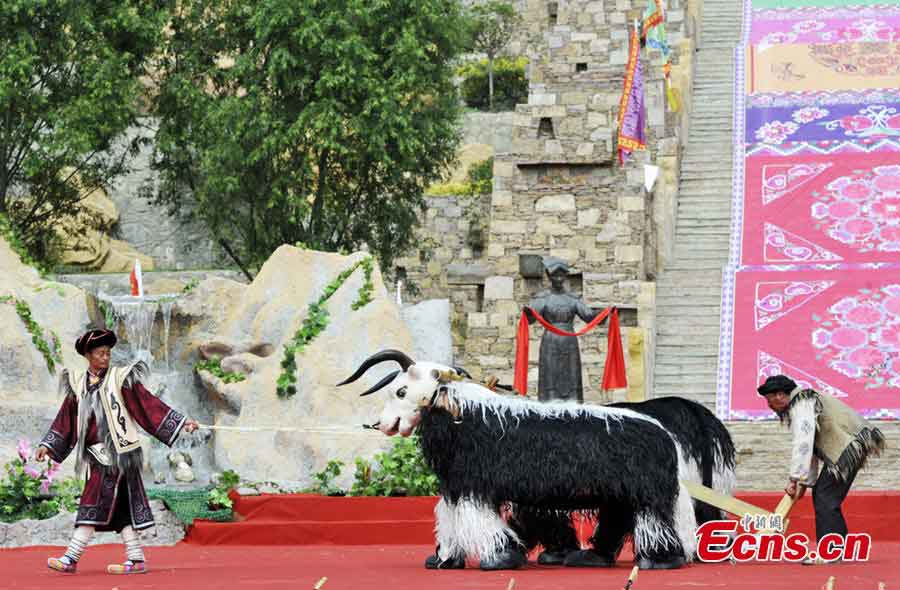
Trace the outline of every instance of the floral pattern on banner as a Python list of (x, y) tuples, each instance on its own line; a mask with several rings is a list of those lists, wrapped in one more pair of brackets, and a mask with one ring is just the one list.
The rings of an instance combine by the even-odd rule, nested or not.
[(821, 123), (827, 130), (834, 130), (840, 128), (844, 130), (845, 135), (853, 137), (877, 137), (900, 136), (900, 115), (897, 108), (880, 105), (873, 105), (860, 110), (858, 115), (846, 116), (836, 120)]
[(827, 43), (835, 44), (865, 42), (892, 42), (900, 40), (900, 16), (895, 16), (889, 20), (874, 18), (858, 18), (853, 20), (837, 19), (811, 19), (801, 20), (790, 23), (754, 23), (754, 29), (758, 31), (770, 30), (763, 35), (759, 33), (751, 35), (752, 42), (762, 50), (781, 44), (799, 43), (804, 44)]
[(834, 43), (810, 45), (810, 56), (813, 60), (837, 73), (864, 77), (895, 76), (900, 69), (900, 43), (863, 43)]
[(761, 193), (765, 205), (793, 191), (814, 179), (833, 165), (829, 163), (812, 163), (810, 164), (776, 164), (764, 165), (762, 169), (762, 182)]
[(900, 388), (900, 284), (892, 284), (877, 290), (860, 289), (856, 296), (843, 298), (828, 308), (827, 317), (811, 316), (817, 325), (811, 336), (813, 346), (818, 350), (816, 359), (826, 361), (829, 367), (861, 384), (867, 389), (888, 387)]
[(797, 131), (799, 130), (801, 125), (807, 124), (818, 120), (828, 116), (829, 110), (819, 107), (811, 106), (809, 107), (804, 107), (794, 111), (791, 115), (792, 121), (771, 121), (760, 126), (755, 133), (755, 137), (763, 143), (772, 144), (781, 144)]
[(822, 91), (757, 93), (746, 97), (748, 109), (813, 106), (848, 105), (862, 105), (896, 103), (900, 103), (900, 88), (895, 89), (875, 89), (856, 91)]
[(788, 263), (792, 264), (818, 262), (834, 262), (842, 260), (841, 257), (826, 249), (790, 232), (784, 230), (772, 224), (767, 223), (765, 227), (765, 251), (764, 255), (766, 263)]
[(825, 230), (828, 236), (863, 253), (875, 250), (886, 252), (900, 252), (900, 165), (874, 167), (871, 171), (837, 178), (826, 186), (826, 193), (812, 192), (817, 201), (812, 205), (811, 212), (817, 230)]
[(846, 398), (847, 394), (843, 391), (830, 385), (806, 372), (763, 351), (757, 351), (757, 365), (758, 383), (764, 383), (768, 377), (780, 375), (789, 375), (799, 387), (806, 389), (812, 389), (818, 392), (840, 398)]
[(861, 108), (857, 105), (835, 105), (827, 108), (820, 106), (807, 106), (800, 108), (752, 108), (747, 110), (746, 140), (748, 144), (760, 143), (775, 146), (793, 142), (814, 142), (868, 139), (876, 140), (900, 136), (900, 101), (888, 104), (873, 104)]
[(788, 282), (779, 282), (759, 283), (756, 287), (755, 316), (756, 329), (759, 330), (796, 309), (834, 285), (834, 281), (792, 281)]

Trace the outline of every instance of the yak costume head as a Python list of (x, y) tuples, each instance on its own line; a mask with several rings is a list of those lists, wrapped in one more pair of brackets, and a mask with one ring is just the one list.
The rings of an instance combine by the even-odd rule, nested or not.
[(461, 379), (465, 372), (461, 370), (432, 362), (416, 363), (403, 352), (395, 350), (384, 350), (366, 359), (352, 375), (337, 385), (341, 386), (354, 382), (373, 366), (382, 362), (393, 361), (398, 363), (402, 369), (390, 373), (360, 395), (367, 396), (386, 387), (389, 395), (381, 413), (377, 426), (380, 431), (389, 436), (399, 434), (407, 438), (415, 429), (421, 420), (422, 411), (438, 402), (441, 385), (449, 381)]

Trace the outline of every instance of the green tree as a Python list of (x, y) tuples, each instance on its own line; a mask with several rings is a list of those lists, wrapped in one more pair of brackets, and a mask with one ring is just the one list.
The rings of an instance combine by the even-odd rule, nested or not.
[(502, 1), (493, 0), (482, 4), (477, 5), (471, 8), (472, 45), (475, 50), (486, 54), (488, 62), (489, 106), (492, 111), (494, 107), (494, 60), (509, 42), (515, 29), (520, 25), (521, 18), (512, 5)]
[(149, 56), (158, 46), (165, 18), (163, 0), (3, 0), (0, 4), (0, 218), (6, 217), (23, 248), (40, 261), (52, 257), (53, 226), (64, 217), (77, 215), (82, 199), (127, 170), (128, 157), (139, 147), (136, 142), (119, 141), (125, 131), (139, 120), (139, 99), (145, 90), (141, 82)]
[(249, 275), (284, 242), (327, 251), (353, 250), (366, 243), (384, 264), (410, 245), (424, 188), (445, 174), (455, 157), (459, 139), (457, 94), (452, 82), (453, 60), (464, 47), (466, 22), (456, 0), (185, 0), (174, 16), (155, 108), (159, 121), (153, 165), (160, 174), (160, 183), (151, 188), (153, 200), (200, 217), (229, 256)]

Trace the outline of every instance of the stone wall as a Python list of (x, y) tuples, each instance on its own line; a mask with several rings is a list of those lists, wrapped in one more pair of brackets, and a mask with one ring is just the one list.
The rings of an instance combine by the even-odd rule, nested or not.
[[(140, 189), (148, 182), (155, 182), (156, 178), (150, 167), (152, 145), (148, 144), (143, 146), (131, 164), (131, 171), (117, 179), (108, 191), (109, 198), (114, 202), (119, 213), (119, 221), (113, 229), (113, 236), (130, 244), (142, 253), (152, 257), (156, 269), (165, 270), (205, 269), (233, 266), (202, 224), (198, 222), (170, 217), (163, 206), (154, 205), (140, 195)], [(153, 119), (144, 121), (141, 129), (133, 129), (124, 140), (130, 141), (154, 126)]]
[[(790, 460), (791, 438), (789, 429), (776, 421), (728, 424), (728, 428), (735, 442), (737, 465), (737, 490), (782, 490), (787, 483)], [(865, 470), (861, 471), (854, 482), (853, 491), (869, 489), (900, 489), (900, 470), (895, 468), (900, 460), (900, 450), (895, 442), (900, 436), (900, 421), (873, 421), (873, 425), (880, 429), (888, 441), (887, 449), (880, 458), (871, 458)]]
[(417, 247), (395, 261), (395, 266), (390, 274), (390, 279), (395, 289), (397, 280), (403, 281), (401, 298), (404, 303), (415, 303), (431, 299), (450, 299), (454, 359), (461, 360), (466, 336), (466, 319), (468, 312), (481, 312), (483, 296), (483, 282), (489, 271), (484, 262), (484, 248), (487, 237), (486, 223), (490, 201), (490, 195), (472, 196), (428, 196), (426, 214), (420, 218), (420, 226), (417, 232)]

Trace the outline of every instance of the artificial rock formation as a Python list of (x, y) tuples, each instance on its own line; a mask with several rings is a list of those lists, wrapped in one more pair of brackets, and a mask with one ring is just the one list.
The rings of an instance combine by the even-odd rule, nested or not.
[[(0, 331), (3, 335), (0, 346), (0, 466), (15, 456), (16, 441), (23, 438), (35, 442), (45, 431), (62, 401), (58, 394), (58, 378), (62, 366), (83, 368), (85, 360), (74, 351), (74, 342), (88, 324), (89, 320), (84, 293), (76, 287), (42, 280), (36, 270), (22, 263), (17, 255), (4, 240), (0, 238), (0, 297), (15, 297), (0, 304)], [(32, 318), (39, 327), (40, 336), (52, 349), (54, 337), (58, 338), (61, 362), (55, 362), (54, 372), (50, 371), (46, 359), (34, 342), (15, 306), (15, 300), (24, 301), (30, 309)]]
[[(223, 371), (244, 373), (244, 381), (228, 383), (204, 370), (199, 374), (214, 401), (216, 425), (264, 429), (250, 432), (227, 430), (216, 430), (213, 440), (216, 462), (223, 469), (233, 469), (248, 479), (309, 481), (312, 474), (323, 469), (331, 458), (343, 461), (348, 467), (338, 484), (349, 485), (355, 457), (368, 457), (391, 446), (388, 438), (360, 426), (375, 421), (383, 401), (376, 395), (360, 399), (357, 394), (397, 366), (382, 366), (351, 386), (336, 388), (335, 384), (351, 374), (364, 359), (378, 350), (393, 348), (412, 351), (412, 340), (395, 302), (389, 297), (376, 264), (372, 274), (373, 300), (357, 310), (351, 309), (365, 281), (363, 268), (359, 267), (326, 302), (329, 324), (296, 357), (296, 395), (281, 399), (276, 392), (277, 381), (283, 370), (284, 348), (294, 337), (307, 315), (308, 305), (319, 299), (329, 282), (367, 255), (360, 253), (349, 256), (317, 252), (282, 246), (273, 254), (250, 285), (232, 285), (216, 330), (199, 348), (202, 357), (220, 359)], [(341, 429), (340, 433), (272, 430), (282, 428)], [(208, 292), (206, 280), (197, 289), (199, 293)]]
[(113, 201), (101, 190), (96, 190), (81, 202), (82, 211), (76, 216), (67, 219), (56, 228), (63, 245), (60, 261), (63, 266), (80, 268), (88, 271), (111, 272), (123, 272), (130, 271), (136, 259), (140, 261), (143, 270), (152, 270), (154, 266), (154, 259), (139, 252), (127, 242), (111, 238), (109, 233), (120, 217)]

